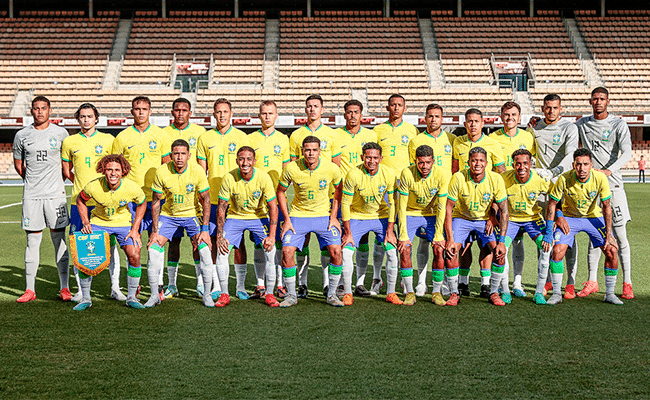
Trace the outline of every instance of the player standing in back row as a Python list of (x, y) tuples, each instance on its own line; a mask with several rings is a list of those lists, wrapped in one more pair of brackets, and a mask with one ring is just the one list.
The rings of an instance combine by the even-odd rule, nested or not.
[(59, 298), (69, 302), (72, 298), (69, 288), (69, 258), (65, 238), (65, 228), (69, 222), (66, 197), (61, 171), (61, 149), (63, 141), (68, 135), (66, 130), (49, 122), (51, 111), (50, 101), (45, 96), (37, 96), (31, 102), (31, 113), (34, 119), (33, 124), (17, 132), (13, 144), (14, 165), (17, 172), (24, 180), (22, 213), (22, 227), (27, 233), (27, 246), (25, 252), (25, 266), (26, 292), (16, 300), (20, 303), (26, 303), (36, 299), (35, 286), (36, 274), (39, 266), (40, 250), (43, 229), (48, 226), (55, 251), (55, 259), (59, 275), (60, 285)]
[[(631, 219), (626, 195), (620, 170), (631, 158), (632, 151), (631, 134), (626, 122), (620, 118), (610, 114), (607, 109), (609, 104), (609, 92), (603, 86), (592, 90), (590, 102), (594, 115), (582, 118), (576, 123), (580, 137), (582, 147), (589, 149), (592, 153), (594, 167), (607, 175), (612, 196), (611, 201), (613, 234), (618, 243), (620, 260), (623, 272), (623, 299), (634, 299), (631, 278), (631, 256), (630, 247), (627, 237), (626, 224)], [(601, 251), (590, 244), (588, 256), (589, 279), (585, 286), (578, 296), (583, 297), (598, 291), (597, 272)]]

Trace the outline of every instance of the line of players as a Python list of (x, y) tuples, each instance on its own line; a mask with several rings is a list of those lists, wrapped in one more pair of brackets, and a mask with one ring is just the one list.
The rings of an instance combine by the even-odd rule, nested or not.
[[(242, 240), (245, 229), (256, 243), (254, 259), (257, 287), (252, 297), (264, 297), (268, 306), (290, 306), (307, 295), (308, 233), (315, 232), (322, 250), (324, 293), (329, 304), (340, 306), (353, 304), (351, 284), (355, 249), (357, 269), (356, 296), (378, 294), (382, 286), (381, 267), (386, 254), (387, 302), (410, 305), (428, 290), (426, 276), (430, 245), (434, 248), (432, 302), (441, 305), (456, 305), (461, 295), (469, 295), (468, 282), (472, 240), (480, 242), (481, 295), (497, 306), (511, 302), (506, 249), (513, 246), (515, 296), (526, 296), (521, 281), (523, 250), (520, 232), (526, 231), (539, 247), (539, 277), (534, 302), (543, 304), (546, 289), (554, 288), (549, 304), (561, 302), (562, 260), (566, 251), (569, 274), (564, 298), (575, 298), (575, 233), (581, 229), (571, 218), (589, 218), (597, 228), (591, 242), (606, 252), (607, 302), (621, 303), (613, 293), (619, 249), (624, 271), (624, 298), (633, 298), (625, 223), (630, 219), (619, 169), (629, 158), (632, 146), (626, 123), (607, 113), (608, 93), (603, 87), (593, 90), (590, 102), (595, 114), (574, 124), (560, 117), (561, 101), (558, 95), (546, 96), (542, 109), (544, 119), (532, 119), (527, 130), (518, 128), (521, 118), (519, 105), (510, 101), (501, 108), (504, 127), (490, 136), (483, 135), (482, 112), (472, 108), (465, 113), (466, 135), (457, 137), (441, 129), (443, 109), (433, 103), (426, 108), (427, 129), (420, 134), (415, 127), (401, 119), (407, 108), (403, 96), (393, 94), (388, 101), (389, 120), (371, 130), (361, 127), (362, 105), (355, 99), (344, 104), (346, 126), (335, 130), (322, 124), (323, 101), (317, 94), (306, 100), (307, 123), (288, 138), (274, 129), (278, 109), (271, 100), (260, 105), (262, 128), (249, 136), (231, 126), (232, 108), (227, 99), (218, 99), (213, 107), (218, 126), (211, 132), (189, 122), (190, 102), (179, 98), (172, 105), (173, 124), (163, 130), (149, 123), (150, 99), (137, 96), (131, 105), (134, 124), (115, 137), (94, 130), (99, 114), (94, 106), (84, 103), (76, 114), (82, 133), (68, 137), (64, 129), (49, 123), (50, 103), (42, 96), (32, 102), (33, 125), (16, 134), (14, 154), (16, 169), (25, 180), (23, 227), (27, 232), (26, 267), (27, 291), (17, 300), (24, 303), (36, 298), (34, 287), (41, 231), (48, 226), (55, 245), (63, 300), (73, 299), (67, 285), (67, 253), (63, 232), (68, 220), (62, 180), (57, 178), (56, 151), (60, 150), (64, 176), (74, 182), (70, 230), (104, 229), (113, 233), (111, 273), (112, 296), (136, 308), (144, 307), (137, 300), (140, 272), (139, 250), (141, 230), (148, 229), (149, 281), (153, 294), (144, 306), (154, 306), (165, 298), (177, 295), (176, 276), (183, 228), (193, 240), (198, 292), (206, 306), (228, 305), (229, 251), (235, 246), (236, 295), (245, 300), (246, 255)], [(80, 290), (75, 297), (77, 310), (90, 307), (90, 278), (75, 271)], [(589, 279), (579, 297), (598, 291), (596, 278), (599, 250), (589, 249)], [(125, 250), (128, 258), (128, 297), (119, 288), (119, 246)], [(363, 286), (369, 257), (368, 232), (375, 232), (373, 279), (370, 292)], [(418, 285), (413, 287), (412, 243), (416, 235), (421, 238), (417, 253)], [(171, 241), (167, 267), (170, 282), (164, 291), (162, 284), (165, 242)], [(562, 209), (544, 216), (537, 199), (548, 199), (548, 211), (564, 198)], [(399, 269), (406, 298), (400, 301), (395, 289)], [(291, 184), (295, 190), (290, 213), (285, 192)], [(575, 186), (590, 191), (576, 202)], [(564, 192), (552, 189), (551, 180), (565, 184)], [(591, 151), (574, 153), (579, 140)], [(446, 302), (442, 296), (444, 279), (451, 296)], [(550, 263), (552, 281), (545, 285), (546, 272)], [(276, 249), (282, 249), (280, 263), (276, 258)], [(604, 219), (596, 202), (601, 199)], [(398, 237), (393, 230), (398, 221)]]

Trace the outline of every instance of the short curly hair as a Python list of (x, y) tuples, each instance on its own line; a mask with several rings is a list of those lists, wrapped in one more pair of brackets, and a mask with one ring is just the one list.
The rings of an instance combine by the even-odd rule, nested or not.
[(122, 171), (122, 177), (125, 177), (129, 173), (131, 169), (131, 165), (125, 157), (121, 155), (110, 154), (102, 158), (98, 163), (96, 168), (96, 172), (103, 174), (107, 164), (113, 162), (120, 164)]

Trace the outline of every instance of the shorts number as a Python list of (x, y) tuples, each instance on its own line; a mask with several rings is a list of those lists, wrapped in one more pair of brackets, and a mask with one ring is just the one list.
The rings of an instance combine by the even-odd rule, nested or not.
[(37, 150), (36, 156), (36, 160), (39, 161), (47, 161), (47, 150)]
[(339, 232), (337, 228), (333, 227), (330, 230), (332, 234), (333, 237), (335, 237), (339, 236)]
[(599, 229), (598, 227), (598, 231), (604, 239), (606, 236), (606, 234), (605, 227), (600, 227)]
[(268, 229), (266, 225), (263, 225), (262, 227), (265, 234), (267, 237), (269, 234)]

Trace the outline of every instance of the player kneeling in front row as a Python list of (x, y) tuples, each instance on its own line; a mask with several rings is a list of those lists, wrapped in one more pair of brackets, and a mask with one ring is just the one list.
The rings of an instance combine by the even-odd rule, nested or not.
[[(140, 258), (141, 242), (139, 228), (146, 210), (145, 195), (139, 185), (128, 179), (122, 179), (130, 172), (130, 164), (122, 155), (107, 155), (98, 162), (96, 171), (104, 175), (88, 183), (79, 194), (77, 198), (77, 206), (83, 226), (81, 232), (88, 235), (94, 230), (104, 230), (110, 235), (115, 235), (117, 242), (126, 253), (129, 265), (127, 274), (128, 290), (126, 305), (133, 308), (140, 309), (144, 306), (137, 300), (136, 295), (141, 275)], [(90, 294), (92, 278), (79, 270), (82, 298), (73, 310), (84, 310), (92, 306)], [(137, 205), (133, 222), (131, 225), (131, 214), (127, 205), (132, 202)], [(89, 221), (87, 204), (92, 199), (96, 204)]]
[[(563, 259), (568, 247), (573, 244), (575, 235), (580, 232), (586, 232), (589, 236), (593, 246), (601, 248), (606, 258), (604, 267), (605, 271), (606, 293), (603, 301), (621, 306), (623, 303), (614, 293), (617, 278), (618, 260), (618, 250), (617, 243), (612, 234), (612, 212), (610, 203), (611, 193), (606, 175), (599, 171), (593, 170), (592, 153), (587, 149), (578, 149), (573, 154), (573, 169), (562, 174), (549, 194), (550, 198), (547, 211), (546, 222), (547, 227), (552, 226), (556, 211), (557, 203), (564, 199), (562, 210), (570, 231), (566, 234), (558, 227), (554, 233), (548, 228), (543, 240), (543, 247), (546, 252), (552, 249), (551, 259), (549, 267), (553, 286), (553, 294), (546, 304), (557, 304), (562, 301), (561, 290), (563, 274)], [(538, 277), (538, 280), (547, 280), (545, 271)], [(598, 204), (599, 197), (602, 204), (602, 211)]]
[[(202, 297), (204, 306), (213, 307), (214, 303), (211, 296), (212, 274), (212, 263), (208, 221), (210, 216), (210, 206), (209, 185), (204, 171), (197, 165), (193, 163), (188, 163), (190, 156), (189, 145), (184, 139), (177, 139), (171, 144), (171, 161), (157, 168), (152, 188), (152, 230), (148, 243), (148, 274), (151, 292), (151, 296), (144, 306), (153, 307), (161, 302), (158, 289), (159, 283), (159, 275), (164, 263), (164, 246), (167, 241), (172, 239), (178, 228), (184, 228), (191, 238), (193, 247), (197, 249), (199, 253), (202, 276), (205, 289)], [(196, 196), (200, 196), (200, 203), (202, 207), (202, 215), (196, 201)], [(164, 195), (165, 201), (161, 211), (161, 201)]]
[[(238, 168), (226, 174), (222, 180), (217, 211), (217, 243), (218, 247), (217, 270), (222, 292), (215, 305), (219, 307), (224, 307), (230, 303), (228, 287), (228, 279), (230, 271), (229, 256), (232, 248), (241, 244), (244, 230), (249, 230), (252, 234), (256, 245), (260, 245), (264, 248), (265, 266), (265, 303), (272, 307), (278, 307), (279, 303), (273, 294), (276, 273), (275, 262), (276, 247), (275, 242), (278, 217), (277, 202), (271, 176), (262, 170), (255, 168), (256, 160), (255, 150), (248, 146), (242, 146), (237, 152), (236, 161)], [(265, 207), (263, 200), (268, 206), (268, 216)]]
[(509, 215), (507, 203), (507, 196), (503, 178), (497, 173), (485, 170), (487, 163), (487, 152), (481, 147), (474, 147), (469, 152), (469, 169), (457, 172), (452, 176), (449, 186), (445, 217), (446, 248), (445, 253), (447, 272), (451, 293), (446, 305), (456, 306), (459, 300), (458, 287), (458, 278), (459, 266), (457, 254), (460, 248), (472, 232), (476, 233), (481, 244), (481, 260), (490, 261), (492, 266), (490, 282), (491, 287), (489, 301), (495, 305), (502, 306), (506, 304), (499, 296), (498, 291), (504, 272), (506, 249), (504, 244), (506, 236), (500, 236), (498, 243), (491, 224), (487, 224), (492, 204), (496, 202), (499, 213), (499, 226), (500, 232), (507, 232)]
[[(302, 157), (288, 164), (282, 174), (277, 190), (278, 203), (285, 220), (282, 228), (283, 252), (282, 265), (284, 279), (288, 293), (280, 307), (289, 307), (297, 304), (296, 287), (296, 267), (294, 256), (298, 249), (303, 249), (306, 236), (312, 232), (316, 234), (322, 251), (325, 247), (331, 256), (328, 270), (329, 278), (327, 303), (334, 306), (345, 306), (335, 293), (342, 273), (341, 230), (337, 215), (342, 195), (340, 170), (338, 166), (321, 157), (320, 139), (314, 136), (306, 136), (302, 144)], [(294, 189), (294, 198), (291, 205), (291, 213), (289, 213), (286, 194), (287, 189), (293, 183)], [(330, 185), (335, 187), (334, 196), (330, 207), (329, 195)]]
[(388, 280), (387, 301), (394, 299), (401, 303), (395, 292), (397, 276), (397, 264), (396, 239), (394, 231), (395, 213), (395, 197), (396, 179), (391, 169), (381, 164), (382, 156), (382, 148), (377, 143), (371, 142), (364, 145), (362, 149), (362, 156), (363, 164), (351, 169), (346, 177), (342, 192), (341, 213), (345, 232), (341, 240), (342, 246), (344, 289), (343, 303), (347, 306), (353, 304), (353, 298), (351, 286), (353, 267), (353, 255), (363, 236), (371, 232), (375, 233), (376, 245), (383, 245), (387, 255), (387, 265), (386, 269)]
[[(525, 231), (541, 251), (543, 234), (546, 226), (542, 215), (542, 211), (537, 201), (540, 194), (547, 195), (551, 184), (531, 169), (532, 153), (525, 149), (519, 149), (512, 152), (513, 169), (505, 172), (501, 175), (504, 181), (508, 198), (508, 207), (510, 219), (507, 232), (499, 231), (499, 237), (505, 237), (506, 252), (521, 230)], [(501, 299), (508, 304), (512, 301), (508, 283), (509, 277), (507, 266), (503, 277)], [(541, 282), (541, 286), (537, 287), (533, 300), (538, 304), (546, 304), (543, 294), (545, 282)], [(550, 252), (539, 252), (538, 273), (548, 264)], [(518, 289), (515, 285), (515, 295)], [(548, 229), (552, 230), (552, 224)]]
[(425, 233), (425, 239), (434, 246), (434, 260), (432, 268), (433, 283), (432, 300), (435, 304), (442, 306), (446, 304), (442, 296), (441, 291), (444, 274), (444, 256), (443, 252), (445, 244), (443, 233), (443, 225), (445, 218), (447, 191), (450, 178), (449, 173), (443, 169), (434, 166), (434, 159), (433, 149), (427, 145), (420, 145), (415, 152), (415, 164), (402, 171), (398, 188), (399, 194), (399, 227), (400, 231), (398, 247), (400, 254), (400, 273), (407, 292), (404, 302), (405, 306), (415, 304), (415, 294), (413, 290), (412, 243), (416, 232), (421, 228)]

